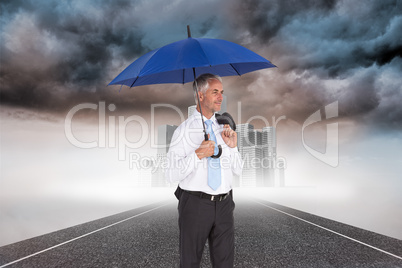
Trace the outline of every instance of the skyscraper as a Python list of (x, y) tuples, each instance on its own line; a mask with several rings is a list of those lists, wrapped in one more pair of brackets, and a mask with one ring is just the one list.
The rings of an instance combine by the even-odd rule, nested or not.
[(264, 187), (271, 187), (275, 185), (275, 172), (276, 150), (276, 142), (275, 127), (265, 127), (261, 130), (255, 130), (253, 125), (247, 123), (245, 124), (239, 124), (236, 131), (238, 135), (238, 147), (244, 163), (242, 175), (240, 181), (240, 185), (251, 187), (255, 186)]
[(251, 130), (253, 131), (249, 131), (248, 136), (248, 140), (245, 140), (247, 146), (262, 146), (262, 135), (261, 131), (257, 130)]
[(264, 127), (262, 130), (262, 141), (263, 147), (262, 145), (263, 155), (263, 172), (264, 180), (263, 185), (272, 187), (275, 186), (275, 173), (276, 151), (276, 133), (274, 127)]
[(264, 146), (268, 147), (269, 151), (269, 156), (276, 158), (276, 132), (274, 127), (264, 127), (262, 130), (262, 142)]
[(240, 153), (242, 149), (242, 148), (250, 145), (250, 140), (249, 136), (250, 132), (254, 130), (254, 126), (248, 123), (244, 124), (238, 124), (236, 127), (237, 136), (238, 142), (238, 146)]
[(255, 187), (257, 184), (257, 178), (260, 172), (253, 165), (255, 159), (261, 158), (261, 152), (260, 148), (255, 143), (259, 141), (256, 133), (254, 130), (254, 126), (248, 123), (244, 124), (238, 124), (236, 128), (237, 135), (238, 141), (238, 147), (244, 164), (240, 181), (240, 187)]
[(244, 163), (241, 180), (241, 187), (250, 187), (263, 186), (263, 170), (261, 166), (262, 152), (262, 147), (254, 145), (250, 146), (243, 147), (241, 154), (243, 159)]

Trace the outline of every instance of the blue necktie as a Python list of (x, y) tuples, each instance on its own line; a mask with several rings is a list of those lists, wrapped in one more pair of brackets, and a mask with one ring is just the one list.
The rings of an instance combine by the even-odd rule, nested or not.
[[(208, 185), (214, 190), (216, 190), (221, 184), (221, 176), (220, 159), (218, 158), (214, 158), (208, 157)], [(215, 143), (214, 155), (216, 155), (219, 151), (217, 143), (217, 140), (212, 128), (212, 121), (208, 119), (205, 123), (207, 127), (207, 132), (210, 136), (210, 140), (213, 140)]]

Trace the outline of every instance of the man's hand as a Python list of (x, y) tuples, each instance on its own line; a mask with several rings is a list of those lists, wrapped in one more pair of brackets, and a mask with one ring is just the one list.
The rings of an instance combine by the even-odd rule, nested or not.
[(225, 143), (231, 148), (235, 148), (237, 145), (237, 133), (231, 129), (229, 125), (227, 124), (225, 124), (222, 133), (222, 137)]
[[(201, 144), (200, 146), (195, 152), (198, 158), (201, 159), (205, 157), (209, 157), (213, 155), (214, 155), (215, 142), (211, 140), (206, 141), (204, 140)], [(208, 137), (209, 139), (209, 135), (208, 133)]]

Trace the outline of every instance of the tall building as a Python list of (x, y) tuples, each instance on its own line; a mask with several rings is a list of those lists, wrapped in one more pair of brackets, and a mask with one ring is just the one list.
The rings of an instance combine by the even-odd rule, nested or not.
[(254, 130), (254, 126), (248, 123), (243, 124), (238, 124), (236, 128), (237, 135), (238, 141), (238, 148), (242, 158), (243, 162), (243, 167), (242, 174), (240, 178), (240, 187), (255, 187), (257, 184), (257, 175), (259, 172), (253, 165), (256, 158), (260, 158), (260, 151), (258, 147), (255, 143), (258, 138), (256, 133)]
[(263, 170), (260, 164), (261, 164), (260, 160), (262, 159), (262, 150), (261, 146), (252, 145), (254, 146), (248, 146), (243, 148), (241, 153), (242, 155), (242, 159), (244, 162), (240, 185), (243, 187), (250, 187), (263, 186)]
[(275, 127), (265, 127), (261, 130), (255, 130), (253, 125), (249, 124), (239, 124), (236, 131), (238, 136), (238, 147), (244, 163), (242, 175), (240, 179), (240, 186), (244, 186), (251, 187), (255, 186), (260, 187), (271, 187), (275, 186), (275, 172), (276, 150), (276, 142)]
[(262, 130), (262, 142), (264, 145), (264, 146), (268, 147), (269, 151), (269, 156), (275, 158), (276, 158), (276, 131), (274, 127), (264, 127)]
[(239, 124), (236, 126), (236, 130), (238, 142), (238, 146), (240, 153), (242, 149), (242, 148), (246, 146), (249, 146), (250, 144), (249, 139), (250, 141), (249, 134), (250, 132), (254, 130), (254, 126), (248, 123), (244, 124)]
[(171, 141), (173, 134), (177, 127), (178, 126), (172, 125), (160, 125), (158, 128), (158, 140), (157, 157), (156, 161), (158, 166), (156, 170), (152, 175), (152, 184), (151, 182), (152, 187), (165, 187), (170, 186), (166, 180), (164, 175), (165, 171), (163, 168), (164, 164), (167, 160), (167, 153), (169, 149)]
[(276, 152), (276, 132), (274, 127), (264, 127), (262, 130), (262, 141), (263, 147), (262, 145), (263, 155), (263, 172), (264, 180), (263, 185), (271, 187), (275, 186), (275, 174)]
[(247, 145), (248, 146), (262, 146), (262, 132), (257, 130), (251, 130), (253, 131), (249, 131), (248, 136), (248, 141), (246, 138), (245, 142)]

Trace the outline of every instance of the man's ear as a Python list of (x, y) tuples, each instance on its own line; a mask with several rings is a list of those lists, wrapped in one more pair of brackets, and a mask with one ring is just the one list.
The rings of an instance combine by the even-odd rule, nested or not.
[(198, 92), (200, 101), (202, 101), (204, 96), (202, 92)]

